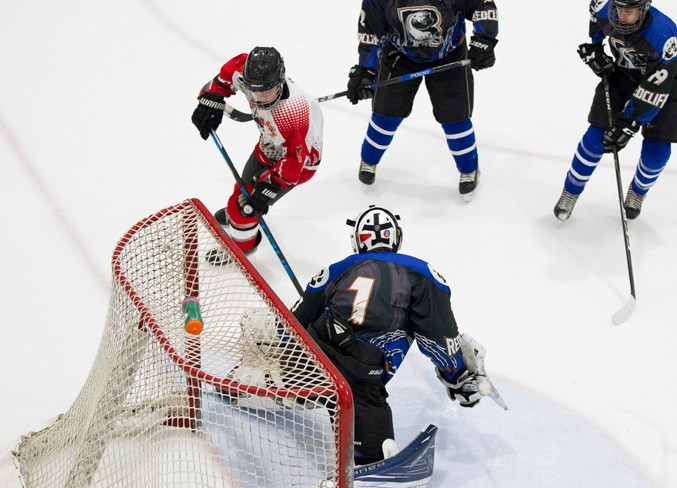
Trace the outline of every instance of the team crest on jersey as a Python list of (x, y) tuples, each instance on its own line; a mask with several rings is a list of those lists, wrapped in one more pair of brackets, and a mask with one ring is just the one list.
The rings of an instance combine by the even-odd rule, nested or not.
[(277, 135), (277, 130), (275, 126), (268, 120), (258, 115), (255, 119), (261, 133), (267, 132), (271, 138), (275, 138)]
[(398, 13), (399, 19), (403, 27), (405, 38), (404, 45), (413, 47), (424, 46), (429, 46), (433, 47), (442, 44), (444, 40), (442, 33), (441, 21), (442, 17), (438, 9), (432, 6), (416, 6), (418, 7), (399, 8)]
[(663, 49), (663, 59), (666, 61), (670, 61), (677, 56), (677, 37), (673, 36), (665, 42)]
[(432, 275), (434, 279), (444, 285), (447, 285), (446, 281), (442, 275), (438, 272), (429, 264), (428, 263), (428, 268)]
[(314, 288), (320, 288), (328, 282), (329, 278), (329, 268), (324, 268), (318, 272), (314, 275), (310, 281), (310, 286)]
[(618, 53), (618, 58), (617, 65), (623, 68), (638, 70), (644, 73), (646, 69), (646, 63), (644, 55), (640, 54), (633, 48), (627, 48), (622, 40), (612, 37), (611, 36), (610, 41), (611, 48)]

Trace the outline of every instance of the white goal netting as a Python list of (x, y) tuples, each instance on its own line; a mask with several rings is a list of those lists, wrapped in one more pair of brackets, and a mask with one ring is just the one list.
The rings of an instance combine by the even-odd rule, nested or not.
[[(113, 255), (113, 281), (107, 319), (98, 352), (87, 381), (71, 408), (46, 429), (25, 436), (14, 452), (24, 487), (121, 487), (352, 487), (352, 399), (347, 385), (233, 243), (221, 233), (210, 214), (198, 200), (187, 200), (140, 221), (121, 239)], [(187, 334), (184, 302), (199, 303), (199, 315), (204, 326), (200, 334)], [(222, 252), (223, 266), (213, 266), (203, 259), (207, 252)]]

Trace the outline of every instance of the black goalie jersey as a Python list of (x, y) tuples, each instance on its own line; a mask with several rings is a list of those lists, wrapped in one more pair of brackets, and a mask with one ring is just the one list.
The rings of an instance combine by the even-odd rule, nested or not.
[(368, 342), (378, 347), (383, 351), (386, 368), (385, 383), (395, 374), (415, 339), (420, 349), (451, 382), (466, 370), (459, 344), (457, 326), (450, 304), (450, 289), (443, 278), (426, 262), (410, 256), (387, 252), (370, 252), (351, 256), (320, 271), (309, 283), (302, 297), (293, 309), (293, 313), (302, 325), (307, 328), (323, 314), (329, 312), (349, 321), (352, 325), (358, 341)]

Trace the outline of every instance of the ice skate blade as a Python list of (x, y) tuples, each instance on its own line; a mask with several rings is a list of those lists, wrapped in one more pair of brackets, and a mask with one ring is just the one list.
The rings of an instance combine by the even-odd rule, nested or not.
[(473, 190), (472, 192), (465, 194), (461, 195), (465, 203), (469, 203), (474, 197), (476, 192), (476, 190)]

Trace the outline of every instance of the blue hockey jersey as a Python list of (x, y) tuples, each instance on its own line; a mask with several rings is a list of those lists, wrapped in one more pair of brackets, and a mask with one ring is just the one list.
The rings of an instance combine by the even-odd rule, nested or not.
[(649, 122), (655, 117), (671, 95), (675, 96), (677, 85), (675, 81), (677, 74), (677, 28), (671, 19), (654, 7), (650, 7), (643, 25), (639, 31), (627, 35), (617, 32), (609, 20), (609, 0), (591, 0), (590, 36), (593, 43), (602, 43), (607, 38), (618, 69), (638, 86), (624, 108), (623, 115), (642, 124)]

